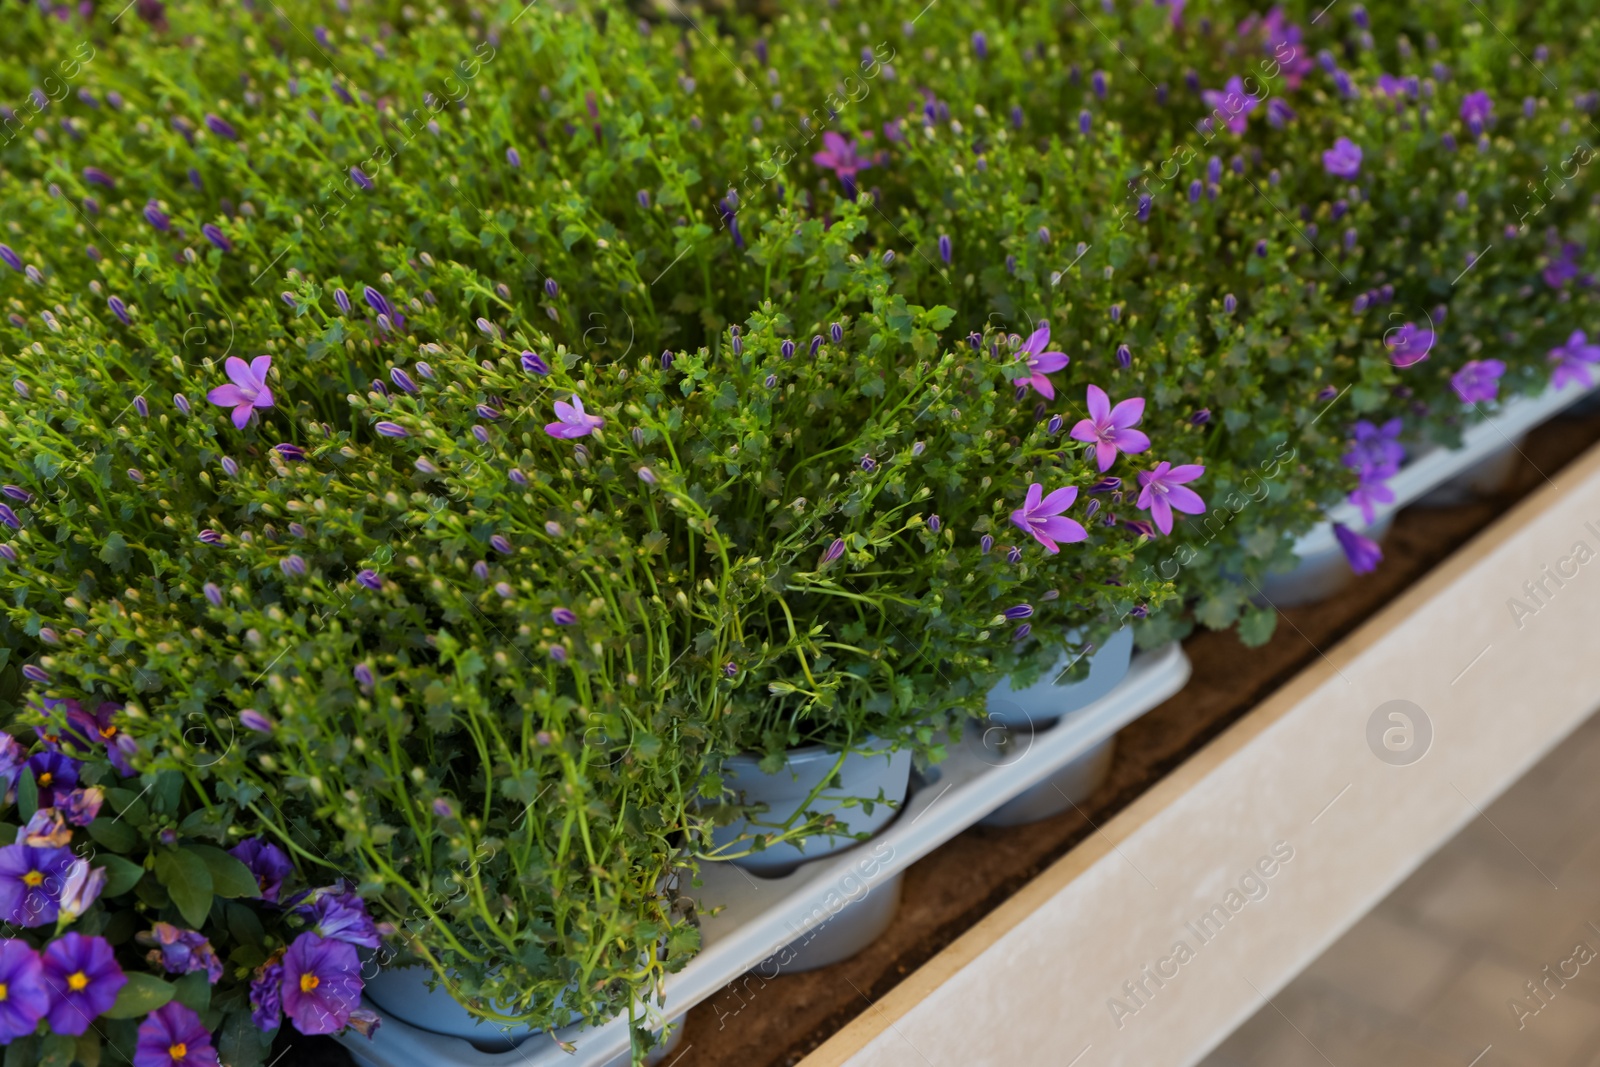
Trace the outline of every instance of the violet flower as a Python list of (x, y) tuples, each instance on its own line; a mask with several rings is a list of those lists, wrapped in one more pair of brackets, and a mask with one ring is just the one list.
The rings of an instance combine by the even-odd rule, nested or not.
[(224, 972), (224, 966), (206, 937), (199, 932), (183, 929), (169, 923), (157, 921), (149, 932), (142, 932), (136, 935), (138, 942), (153, 947), (147, 958), (152, 963), (161, 965), (167, 973), (181, 975), (200, 970), (206, 971), (209, 982), (213, 985), (220, 980)]
[(47, 751), (35, 754), (28, 760), (28, 767), (33, 773), (38, 790), (40, 807), (52, 807), (78, 786), (81, 763), (61, 753)]
[(295, 913), (307, 919), (312, 930), (320, 937), (367, 949), (379, 949), (382, 945), (377, 927), (372, 919), (362, 898), (343, 884), (316, 889), (294, 906)]
[(1474, 135), (1481, 135), (1487, 126), (1492, 124), (1493, 103), (1487, 92), (1482, 89), (1465, 95), (1460, 106), (1460, 116)]
[(254, 709), (246, 709), (240, 712), (239, 719), (241, 725), (254, 732), (266, 734), (272, 733), (276, 727), (276, 723), (268, 716)]
[(103, 169), (93, 166), (83, 167), (82, 176), (88, 182), (109, 189), (115, 189), (115, 181)]
[(1346, 138), (1341, 137), (1336, 140), (1334, 147), (1324, 152), (1322, 157), (1325, 168), (1329, 174), (1342, 179), (1355, 179), (1359, 174), (1363, 156), (1361, 148)]
[(577, 623), (578, 619), (575, 613), (568, 608), (564, 607), (557, 607), (551, 611), (551, 618), (554, 623), (558, 625), (573, 625)]
[(1170, 534), (1172, 527), (1172, 510), (1189, 514), (1204, 513), (1205, 504), (1202, 498), (1184, 484), (1199, 478), (1205, 471), (1204, 465), (1188, 464), (1174, 467), (1169, 462), (1163, 461), (1150, 471), (1139, 473), (1139, 482), (1142, 487), (1137, 502), (1138, 507), (1151, 513), (1156, 527), (1164, 534)]
[(1489, 359), (1468, 361), (1450, 379), (1452, 386), (1463, 404), (1476, 404), (1494, 401), (1497, 397), (1500, 378), (1506, 369), (1503, 361)]
[(1398, 368), (1406, 368), (1427, 359), (1435, 339), (1435, 333), (1429, 325), (1420, 327), (1409, 321), (1386, 332), (1383, 343), (1389, 350), (1391, 363)]
[(869, 157), (858, 154), (858, 143), (850, 141), (835, 131), (829, 130), (823, 133), (824, 150), (813, 154), (812, 161), (820, 167), (833, 170), (843, 186), (846, 199), (854, 199), (856, 195), (855, 175), (861, 170), (868, 169), (873, 165)]
[(211, 1033), (194, 1011), (176, 999), (150, 1013), (138, 1027), (133, 1067), (219, 1067), (218, 1054), (211, 1042)]
[(17, 1038), (34, 1035), (38, 1023), (50, 1009), (50, 997), (44, 982), (40, 957), (32, 947), (20, 939), (0, 939), (0, 989), (6, 990), (6, 995), (0, 998), (0, 1045), (9, 1044)]
[(1361, 535), (1343, 524), (1334, 523), (1333, 532), (1355, 574), (1365, 574), (1374, 571), (1383, 557), (1382, 551), (1377, 542)]
[(107, 869), (92, 867), (87, 859), (77, 859), (69, 866), (59, 897), (61, 918), (71, 921), (81, 917), (95, 902), (104, 890), (108, 875)]
[(1018, 355), (1024, 359), (1031, 374), (1018, 380), (1018, 384), (1029, 386), (1048, 399), (1055, 399), (1054, 387), (1047, 375), (1062, 369), (1070, 363), (1070, 357), (1059, 351), (1046, 351), (1050, 342), (1050, 328), (1047, 322), (1042, 322), (1018, 351)]
[(278, 1028), (281, 1023), (285, 949), (279, 949), (253, 973), (250, 989), (251, 1018), (258, 1029), (265, 1032)]
[(347, 1024), (351, 1011), (359, 1006), (363, 984), (360, 974), (361, 964), (354, 947), (341, 941), (329, 940), (310, 932), (303, 932), (290, 945), (283, 959), (282, 1006), (299, 1031), (308, 1035), (335, 1033)]
[(1556, 364), (1551, 380), (1552, 387), (1560, 389), (1573, 381), (1585, 388), (1593, 387), (1594, 382), (1588, 370), (1589, 366), (1600, 362), (1600, 344), (1594, 345), (1589, 344), (1584, 331), (1579, 330), (1572, 333), (1565, 345), (1552, 349), (1547, 358)]
[(1558, 256), (1553, 256), (1542, 272), (1542, 277), (1551, 288), (1563, 288), (1569, 282), (1579, 277), (1581, 272), (1577, 256), (1583, 252), (1583, 245), (1570, 242), (1564, 242)]
[(263, 355), (254, 358), (248, 365), (240, 357), (229, 357), (224, 364), (231, 383), (212, 388), (207, 395), (208, 401), (220, 407), (233, 407), (232, 420), (236, 428), (243, 429), (249, 421), (254, 410), (274, 407), (273, 394), (266, 380), (271, 366), (271, 356)]
[(819, 557), (818, 566), (819, 570), (837, 560), (845, 553), (846, 545), (843, 539), (835, 538), (828, 546)]
[(112, 947), (104, 938), (70, 932), (45, 947), (42, 957), (43, 982), (50, 991), (51, 1004), (46, 1018), (53, 1033), (79, 1037), (88, 1030), (92, 1021), (111, 1008), (128, 979), (116, 961)]
[(170, 218), (160, 208), (158, 202), (154, 199), (150, 199), (143, 210), (143, 216), (153, 227), (162, 232), (168, 232), (171, 228)]
[(543, 377), (550, 374), (551, 368), (540, 356), (530, 351), (523, 351), (520, 357), (520, 364), (523, 369), (535, 375)]
[(22, 261), (15, 251), (5, 244), (0, 244), (0, 259), (15, 271), (20, 273), (25, 269)]
[(1248, 126), (1248, 116), (1261, 102), (1260, 98), (1247, 93), (1239, 76), (1233, 76), (1227, 81), (1223, 90), (1204, 90), (1201, 94), (1203, 103), (1214, 112), (1221, 111), (1225, 117), (1227, 127), (1233, 134), (1243, 134)]
[(573, 394), (570, 403), (557, 400), (554, 406), (558, 421), (545, 425), (545, 431), (549, 436), (560, 439), (574, 439), (587, 436), (605, 424), (603, 417), (586, 413), (580, 398)]
[(233, 247), (231, 240), (226, 236), (220, 228), (213, 224), (207, 223), (201, 227), (202, 235), (215, 247), (224, 252), (231, 252)]
[(260, 899), (274, 904), (278, 901), (285, 880), (293, 874), (294, 868), (286, 853), (276, 845), (258, 838), (249, 838), (230, 850), (229, 854), (249, 868), (260, 889)]
[(237, 130), (226, 120), (212, 113), (204, 115), (204, 124), (209, 131), (230, 141), (236, 141), (238, 137)]
[(1101, 472), (1108, 470), (1113, 464), (1119, 451), (1128, 454), (1143, 452), (1150, 447), (1150, 439), (1143, 432), (1133, 429), (1141, 420), (1145, 405), (1144, 399), (1137, 397), (1125, 400), (1112, 407), (1105, 391), (1092, 383), (1087, 389), (1087, 407), (1090, 415), (1076, 424), (1070, 434), (1073, 439), (1094, 445), (1097, 461)]
[(352, 165), (348, 171), (349, 176), (356, 186), (363, 191), (370, 191), (374, 184), (372, 180), (360, 167)]
[(1059, 543), (1075, 543), (1087, 540), (1087, 533), (1082, 525), (1074, 520), (1064, 517), (1062, 513), (1072, 506), (1078, 495), (1078, 487), (1070, 486), (1058, 489), (1045, 496), (1040, 483), (1030, 483), (1023, 506), (1011, 512), (1010, 517), (1012, 524), (1032, 535), (1051, 555), (1059, 553)]

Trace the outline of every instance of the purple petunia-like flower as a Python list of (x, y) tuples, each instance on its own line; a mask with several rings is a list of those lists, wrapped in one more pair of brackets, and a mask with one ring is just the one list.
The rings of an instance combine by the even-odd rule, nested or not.
[(1128, 454), (1143, 452), (1150, 447), (1150, 439), (1143, 432), (1133, 429), (1141, 420), (1145, 405), (1144, 398), (1133, 398), (1125, 400), (1112, 407), (1105, 391), (1092, 383), (1087, 390), (1087, 405), (1089, 417), (1079, 421), (1069, 434), (1073, 439), (1093, 445), (1100, 471), (1104, 472), (1112, 466), (1119, 451)]
[(1427, 359), (1435, 340), (1435, 333), (1431, 326), (1420, 326), (1407, 322), (1386, 332), (1383, 342), (1389, 351), (1391, 363), (1398, 368), (1406, 368)]
[(1494, 401), (1497, 397), (1500, 379), (1506, 369), (1503, 361), (1489, 359), (1468, 361), (1450, 379), (1455, 392), (1464, 404), (1476, 404)]
[(834, 171), (844, 188), (846, 199), (854, 199), (856, 192), (855, 176), (859, 171), (870, 168), (872, 164), (870, 157), (858, 154), (858, 144), (847, 139), (835, 131), (830, 130), (823, 133), (824, 149), (814, 154), (812, 160), (816, 165)]
[(295, 906), (295, 912), (307, 919), (313, 931), (320, 937), (364, 948), (379, 949), (382, 943), (377, 928), (362, 898), (350, 890), (346, 884), (316, 889)]
[(209, 982), (213, 985), (220, 980), (224, 972), (224, 966), (206, 937), (198, 932), (181, 928), (167, 922), (156, 922), (150, 932), (137, 934), (137, 938), (141, 943), (153, 947), (148, 957), (152, 963), (159, 963), (167, 973), (181, 975), (201, 970), (206, 972)]
[(1384, 556), (1378, 543), (1358, 533), (1343, 524), (1334, 523), (1333, 532), (1353, 571), (1357, 574), (1369, 573), (1375, 569)]
[(1077, 521), (1064, 517), (1062, 513), (1072, 506), (1078, 495), (1078, 487), (1071, 486), (1058, 489), (1045, 496), (1041, 484), (1031, 483), (1028, 488), (1023, 506), (1011, 512), (1010, 518), (1013, 524), (1031, 535), (1052, 555), (1059, 553), (1059, 543), (1076, 543), (1087, 539), (1087, 532)]
[(194, 1011), (175, 999), (151, 1012), (138, 1028), (133, 1067), (219, 1067), (218, 1054), (211, 1042), (210, 1032)]
[(224, 364), (231, 383), (212, 388), (207, 395), (208, 401), (220, 407), (233, 407), (232, 421), (237, 428), (244, 429), (254, 411), (274, 406), (273, 394), (267, 382), (267, 376), (271, 366), (271, 356), (263, 355), (254, 358), (249, 364), (239, 357), (229, 357)]
[(1237, 134), (1243, 134), (1248, 126), (1248, 116), (1261, 102), (1260, 98), (1245, 91), (1242, 79), (1238, 76), (1233, 76), (1226, 82), (1223, 90), (1204, 90), (1201, 95), (1205, 105), (1215, 113), (1220, 111), (1230, 132)]
[(1164, 460), (1152, 470), (1138, 473), (1141, 490), (1137, 502), (1137, 507), (1150, 512), (1156, 527), (1164, 534), (1170, 534), (1172, 529), (1172, 510), (1189, 514), (1204, 513), (1205, 504), (1202, 498), (1185, 484), (1199, 478), (1205, 471), (1204, 466), (1193, 464), (1174, 466)]
[(1551, 377), (1551, 385), (1559, 390), (1573, 381), (1585, 388), (1593, 387), (1594, 381), (1589, 372), (1589, 367), (1600, 362), (1600, 345), (1588, 343), (1585, 331), (1572, 332), (1566, 344), (1552, 349), (1547, 358), (1556, 365)]
[(1356, 178), (1359, 174), (1363, 156), (1361, 148), (1347, 138), (1339, 137), (1333, 147), (1323, 153), (1323, 161), (1325, 169), (1330, 175), (1347, 180)]
[(1030, 373), (1028, 377), (1018, 379), (1018, 384), (1028, 386), (1048, 399), (1054, 399), (1055, 395), (1053, 384), (1047, 375), (1062, 369), (1070, 363), (1070, 357), (1059, 351), (1046, 351), (1050, 343), (1050, 328), (1047, 322), (1042, 322), (1018, 351), (1018, 356), (1024, 360)]
[(229, 854), (249, 868), (260, 889), (260, 898), (270, 903), (276, 903), (279, 899), (284, 882), (293, 872), (294, 868), (286, 853), (276, 845), (258, 838), (249, 838), (230, 850)]
[(70, 932), (45, 947), (42, 957), (43, 983), (50, 994), (51, 1004), (46, 1017), (52, 1032), (79, 1037), (87, 1031), (92, 1021), (109, 1009), (128, 980), (116, 961), (112, 947), (104, 938)]
[(545, 425), (545, 431), (549, 436), (560, 439), (574, 439), (587, 436), (605, 424), (604, 418), (586, 413), (580, 398), (573, 394), (570, 403), (557, 400), (554, 406), (558, 421)]
[(312, 1035), (337, 1032), (348, 1023), (351, 1011), (359, 1006), (363, 984), (360, 974), (360, 962), (354, 947), (341, 941), (329, 940), (310, 932), (299, 934), (282, 959), (282, 1008), (302, 1034)]
[(50, 995), (44, 984), (41, 961), (37, 952), (24, 941), (17, 939), (0, 940), (0, 1045), (34, 1033), (38, 1023), (50, 1009)]
[(52, 807), (78, 786), (81, 763), (59, 752), (47, 751), (33, 755), (27, 763), (37, 785), (40, 807)]
[(1474, 135), (1481, 135), (1493, 120), (1493, 101), (1485, 90), (1477, 90), (1464, 96), (1460, 108), (1460, 116)]

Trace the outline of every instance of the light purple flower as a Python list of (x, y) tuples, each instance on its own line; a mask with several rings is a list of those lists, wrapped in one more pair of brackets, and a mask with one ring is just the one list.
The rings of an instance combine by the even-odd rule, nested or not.
[(1451, 378), (1451, 384), (1463, 404), (1474, 404), (1490, 402), (1497, 398), (1499, 381), (1506, 368), (1501, 360), (1488, 359), (1470, 361), (1461, 367)]
[(367, 589), (375, 591), (382, 591), (382, 579), (378, 572), (372, 569), (368, 568), (360, 571), (356, 577), (357, 582)]
[(1024, 603), (1006, 609), (1001, 613), (1007, 620), (1014, 621), (1018, 621), (1029, 618), (1034, 614), (1034, 609), (1031, 605)]
[(48, 1025), (54, 1033), (80, 1037), (88, 1030), (92, 1021), (111, 1008), (128, 979), (116, 961), (112, 947), (104, 938), (70, 932), (46, 946), (42, 956), (43, 982), (50, 993), (51, 1005), (47, 1015)]
[(239, 714), (240, 724), (251, 731), (265, 734), (270, 733), (276, 728), (275, 722), (268, 716), (254, 709), (246, 709)]
[(1012, 511), (1010, 517), (1013, 524), (1030, 534), (1052, 554), (1059, 553), (1059, 543), (1074, 543), (1086, 540), (1087, 533), (1081, 524), (1062, 515), (1076, 501), (1078, 488), (1071, 486), (1058, 489), (1045, 496), (1041, 484), (1031, 483), (1028, 487), (1023, 507)]
[(1334, 147), (1323, 152), (1323, 164), (1328, 173), (1338, 178), (1353, 179), (1359, 175), (1363, 156), (1361, 148), (1346, 138), (1341, 137), (1336, 140)]
[(1460, 108), (1460, 116), (1474, 135), (1481, 135), (1487, 126), (1492, 124), (1493, 102), (1485, 90), (1477, 90), (1464, 96)]
[(1391, 363), (1398, 368), (1406, 368), (1427, 359), (1435, 339), (1435, 334), (1431, 326), (1420, 326), (1407, 322), (1386, 332), (1383, 343), (1389, 350)]
[(232, 419), (236, 428), (244, 429), (255, 409), (264, 409), (274, 406), (273, 394), (267, 382), (267, 376), (271, 366), (271, 356), (263, 355), (254, 358), (249, 364), (239, 357), (229, 357), (224, 364), (231, 383), (212, 388), (207, 395), (208, 401), (220, 407), (233, 407)]
[(843, 556), (846, 546), (844, 539), (835, 538), (828, 546), (819, 557), (818, 566), (819, 570)]
[(1150, 447), (1150, 439), (1143, 432), (1133, 429), (1141, 420), (1145, 405), (1144, 398), (1133, 398), (1122, 401), (1113, 408), (1105, 391), (1092, 383), (1087, 390), (1087, 406), (1090, 417), (1077, 422), (1070, 435), (1073, 439), (1094, 445), (1098, 467), (1103, 473), (1112, 466), (1119, 451), (1128, 454), (1143, 452)]
[(1025, 362), (1030, 375), (1018, 380), (1018, 384), (1028, 386), (1048, 399), (1054, 399), (1055, 393), (1053, 385), (1047, 375), (1062, 369), (1070, 363), (1070, 357), (1059, 351), (1046, 351), (1050, 342), (1050, 328), (1047, 322), (1041, 322), (1037, 328), (1019, 350), (1018, 354)]
[(1575, 382), (1586, 388), (1592, 387), (1594, 382), (1587, 367), (1600, 363), (1600, 345), (1588, 344), (1585, 332), (1580, 330), (1572, 333), (1565, 345), (1552, 349), (1547, 358), (1556, 365), (1551, 380), (1552, 386), (1557, 389), (1563, 388), (1567, 383)]
[(375, 424), (374, 428), (378, 434), (392, 438), (402, 438), (410, 436), (409, 431), (398, 423), (386, 420), (381, 420)]
[(1371, 573), (1383, 557), (1381, 548), (1376, 542), (1357, 533), (1343, 524), (1335, 523), (1333, 529), (1336, 538), (1346, 556), (1353, 571), (1357, 574)]
[(1223, 90), (1206, 90), (1201, 94), (1203, 102), (1215, 112), (1221, 112), (1230, 131), (1235, 134), (1243, 134), (1248, 126), (1248, 116), (1261, 102), (1260, 98), (1246, 92), (1240, 76), (1233, 76), (1227, 81)]
[(82, 916), (102, 894), (107, 878), (107, 871), (103, 868), (93, 868), (86, 859), (78, 859), (71, 864), (64, 879), (59, 898), (61, 916), (69, 920), (74, 920)]
[(1405, 457), (1405, 448), (1398, 442), (1403, 429), (1402, 421), (1395, 417), (1379, 427), (1366, 420), (1358, 421), (1353, 428), (1353, 448), (1343, 458), (1344, 465), (1357, 470), (1369, 470), (1380, 473), (1384, 478), (1397, 472)]
[(848, 140), (835, 131), (829, 130), (823, 133), (824, 150), (815, 153), (812, 158), (816, 165), (834, 171), (840, 180), (847, 198), (853, 199), (856, 191), (855, 176), (860, 171), (873, 166), (869, 156), (858, 155), (858, 144)]
[(545, 425), (545, 432), (552, 437), (560, 439), (574, 439), (587, 436), (605, 424), (604, 418), (586, 413), (580, 398), (573, 394), (570, 403), (557, 400), (554, 406), (558, 421)]
[(359, 1006), (363, 984), (360, 975), (360, 962), (354, 947), (341, 941), (325, 939), (310, 931), (300, 934), (290, 946), (283, 959), (282, 1007), (302, 1034), (312, 1035), (338, 1032), (347, 1024), (351, 1011)]
[(1141, 490), (1137, 502), (1139, 508), (1150, 512), (1157, 528), (1164, 534), (1170, 534), (1172, 529), (1172, 510), (1176, 510), (1187, 514), (1199, 514), (1205, 511), (1204, 499), (1185, 485), (1203, 475), (1205, 468), (1200, 465), (1190, 464), (1173, 467), (1169, 462), (1163, 461), (1150, 471), (1138, 473)]

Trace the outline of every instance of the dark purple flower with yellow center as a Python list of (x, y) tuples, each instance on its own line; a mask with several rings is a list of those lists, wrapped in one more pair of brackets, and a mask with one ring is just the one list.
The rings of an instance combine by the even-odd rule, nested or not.
[(873, 165), (869, 156), (863, 156), (858, 151), (858, 143), (850, 141), (835, 131), (829, 130), (823, 133), (824, 149), (814, 154), (812, 158), (815, 164), (825, 169), (833, 170), (840, 181), (847, 199), (854, 199), (856, 192), (855, 178), (858, 172), (869, 168)]
[(1335, 523), (1332, 528), (1336, 538), (1347, 558), (1353, 571), (1358, 574), (1371, 573), (1383, 558), (1381, 547), (1374, 541), (1356, 532), (1343, 524)]
[(23, 844), (14, 844), (0, 848), (0, 921), (23, 927), (32, 928), (55, 922), (59, 914), (58, 897), (68, 870), (76, 857), (68, 847), (39, 848)]
[(175, 999), (151, 1012), (138, 1028), (133, 1067), (220, 1067), (218, 1055), (211, 1042), (210, 1032), (194, 1011)]
[(239, 357), (229, 357), (224, 365), (231, 382), (211, 389), (207, 395), (208, 401), (219, 406), (233, 408), (232, 420), (236, 428), (244, 428), (255, 410), (274, 407), (274, 397), (266, 378), (271, 366), (271, 356), (263, 355), (254, 358), (249, 364)]
[(226, 120), (212, 113), (207, 113), (204, 118), (204, 124), (209, 131), (230, 141), (236, 141), (238, 137), (237, 130)]
[(289, 947), (282, 961), (282, 1008), (302, 1034), (312, 1035), (338, 1032), (348, 1023), (351, 1011), (358, 1008), (363, 985), (360, 975), (360, 963), (355, 947), (341, 941), (326, 939), (314, 933), (306, 932), (299, 935)]
[(214, 224), (207, 223), (201, 227), (202, 235), (215, 247), (224, 252), (231, 252), (233, 247), (231, 240), (225, 235), (221, 229)]
[(17, 1038), (32, 1035), (49, 1009), (50, 995), (43, 981), (42, 965), (38, 953), (24, 941), (17, 939), (0, 940), (0, 1045), (8, 1044)]
[(210, 983), (214, 984), (221, 979), (224, 969), (222, 962), (205, 936), (198, 932), (181, 928), (167, 922), (156, 922), (151, 930), (137, 935), (137, 941), (153, 948), (148, 957), (150, 962), (160, 964), (167, 973), (181, 975), (204, 970)]
[(92, 166), (83, 167), (82, 176), (87, 182), (109, 189), (115, 189), (115, 182), (109, 174), (100, 168)]
[(46, 947), (42, 956), (42, 979), (52, 1001), (46, 1018), (52, 1032), (72, 1036), (80, 1036), (87, 1031), (92, 1022), (112, 1006), (127, 979), (115, 958), (112, 947), (104, 938), (69, 932)]
[(274, 904), (278, 901), (285, 880), (293, 874), (294, 868), (286, 853), (276, 845), (258, 838), (249, 838), (229, 850), (229, 854), (249, 868), (260, 889), (260, 899)]
[(35, 754), (27, 763), (33, 774), (37, 786), (40, 807), (53, 807), (59, 799), (63, 799), (78, 786), (81, 763), (59, 752), (48, 751)]
[(1339, 137), (1333, 147), (1323, 153), (1324, 167), (1329, 174), (1342, 179), (1353, 179), (1359, 175), (1363, 156), (1361, 149), (1347, 138)]
[(1081, 524), (1062, 515), (1077, 500), (1078, 488), (1071, 486), (1058, 489), (1045, 496), (1042, 485), (1032, 482), (1027, 490), (1023, 506), (1011, 512), (1010, 519), (1014, 525), (1033, 536), (1051, 555), (1059, 553), (1059, 544), (1081, 542), (1088, 536)]
[(1144, 399), (1136, 397), (1125, 400), (1112, 407), (1108, 396), (1103, 389), (1091, 384), (1087, 389), (1087, 404), (1089, 417), (1078, 422), (1071, 432), (1071, 438), (1093, 445), (1100, 471), (1104, 472), (1110, 468), (1119, 452), (1133, 454), (1145, 451), (1151, 446), (1147, 434), (1132, 428), (1141, 421), (1145, 405)]
[(1054, 399), (1055, 395), (1053, 384), (1047, 375), (1060, 370), (1070, 364), (1070, 357), (1061, 352), (1047, 350), (1050, 343), (1050, 328), (1047, 322), (1042, 322), (1018, 351), (1018, 356), (1025, 361), (1030, 376), (1018, 379), (1018, 384), (1027, 386), (1048, 399)]
[(1493, 103), (1488, 93), (1482, 89), (1465, 95), (1460, 106), (1461, 118), (1475, 135), (1481, 135), (1493, 120)]
[(1154, 470), (1139, 473), (1141, 489), (1136, 506), (1150, 512), (1157, 528), (1164, 534), (1170, 534), (1172, 527), (1172, 512), (1176, 510), (1188, 514), (1199, 514), (1205, 512), (1204, 500), (1185, 484), (1199, 478), (1206, 469), (1200, 465), (1190, 464), (1175, 466), (1163, 460)]
[(585, 411), (581, 399), (574, 393), (570, 402), (556, 401), (554, 406), (558, 421), (547, 424), (544, 429), (549, 436), (560, 439), (574, 439), (587, 436), (605, 424), (604, 417), (589, 414)]

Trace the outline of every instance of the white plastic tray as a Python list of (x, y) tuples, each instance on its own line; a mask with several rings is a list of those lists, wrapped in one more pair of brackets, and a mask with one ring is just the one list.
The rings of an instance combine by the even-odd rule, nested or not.
[(1345, 500), (1329, 510), (1327, 519), (1296, 540), (1295, 553), (1304, 559), (1340, 550), (1332, 528), (1335, 522), (1363, 532), (1519, 439), (1522, 435), (1595, 391), (1571, 385), (1562, 389), (1548, 388), (1539, 396), (1519, 396), (1512, 398), (1483, 420), (1463, 431), (1461, 447), (1453, 449), (1436, 449), (1409, 462), (1387, 483), (1395, 497), (1394, 502), (1377, 506), (1374, 523), (1366, 523), (1359, 508)]
[[(702, 950), (681, 972), (668, 978), (662, 1018), (677, 1018), (765, 960), (781, 974), (781, 950), (982, 818), (1179, 691), (1189, 678), (1191, 667), (1179, 644), (1136, 656), (1124, 680), (1105, 696), (1034, 736), (1030, 747), (997, 767), (979, 746), (951, 742), (947, 759), (924, 781), (915, 780), (902, 812), (884, 831), (863, 844), (804, 865), (783, 878), (758, 878), (727, 863), (702, 864), (702, 885), (691, 892), (705, 911), (720, 905), (722, 910), (702, 922)], [(629, 1039), (627, 1019), (621, 1017), (591, 1031), (572, 1027), (557, 1034), (578, 1048), (575, 1054), (564, 1053), (548, 1035), (535, 1035), (511, 1052), (483, 1053), (461, 1040), (430, 1034), (386, 1017), (371, 1041), (350, 1032), (339, 1038), (363, 1067), (607, 1067), (626, 1062)]]

